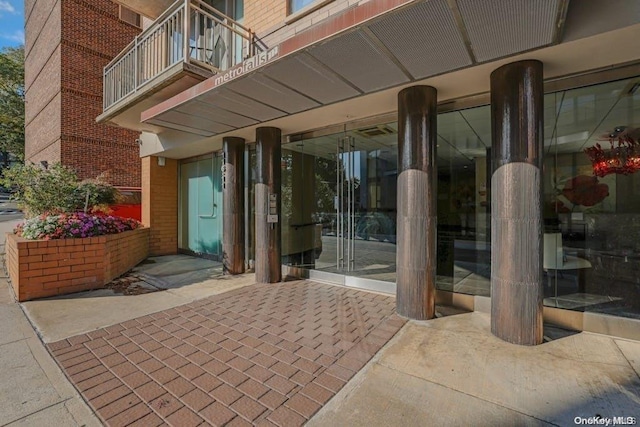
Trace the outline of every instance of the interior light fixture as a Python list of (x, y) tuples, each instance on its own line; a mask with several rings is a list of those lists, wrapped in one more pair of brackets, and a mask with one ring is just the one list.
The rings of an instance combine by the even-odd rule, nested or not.
[(589, 157), (592, 163), (594, 175), (601, 177), (611, 174), (617, 174), (630, 175), (640, 170), (640, 129), (623, 126), (617, 126), (613, 131), (606, 135), (603, 139), (608, 140), (611, 148), (605, 149), (599, 143), (584, 150)]

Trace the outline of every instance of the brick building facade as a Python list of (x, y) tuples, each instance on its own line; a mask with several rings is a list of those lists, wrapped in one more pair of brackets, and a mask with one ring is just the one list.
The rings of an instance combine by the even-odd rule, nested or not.
[(119, 6), (109, 0), (86, 1), (78, 0), (35, 1), (27, 0), (25, 4), (26, 33), (25, 50), (25, 77), (26, 103), (25, 120), (25, 160), (38, 164), (43, 161), (50, 163), (59, 162), (75, 169), (81, 178), (93, 178), (102, 173), (115, 186), (140, 187), (140, 162), (136, 140), (138, 132), (97, 123), (95, 119), (102, 110), (102, 78), (104, 66), (126, 46), (141, 31), (137, 27), (121, 20), (119, 16)]

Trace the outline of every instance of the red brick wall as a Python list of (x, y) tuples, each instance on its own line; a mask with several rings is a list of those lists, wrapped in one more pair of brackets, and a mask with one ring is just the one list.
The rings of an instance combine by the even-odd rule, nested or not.
[(108, 283), (134, 267), (149, 256), (149, 228), (144, 228), (128, 232), (106, 236), (104, 263), (104, 284)]
[(102, 78), (104, 66), (124, 48), (139, 33), (139, 29), (119, 20), (118, 15), (118, 6), (109, 0), (62, 0), (62, 72), (61, 151), (62, 163), (74, 168), (82, 178), (94, 177), (105, 173), (112, 184), (120, 186), (140, 187), (140, 168), (139, 147), (135, 141), (139, 134), (132, 131), (96, 123), (95, 119), (102, 111)]
[(61, 9), (60, 0), (46, 0), (36, 1), (30, 0), (25, 3), (25, 155), (26, 159), (35, 163), (45, 160), (52, 162), (60, 161), (60, 141), (61, 79), (60, 75), (61, 53), (60, 45), (61, 37), (60, 13)]
[(118, 234), (89, 238), (50, 240), (27, 240), (7, 232), (6, 245), (6, 263), (15, 293), (19, 301), (24, 301), (100, 288), (112, 280), (128, 271), (148, 256), (149, 228), (143, 228)]
[(135, 141), (139, 134), (135, 132), (105, 125), (96, 124), (95, 119), (102, 111), (102, 75), (104, 66), (124, 48), (141, 30), (118, 19), (118, 5), (109, 0), (43, 0), (35, 2), (30, 0), (25, 3), (26, 27), (25, 85), (26, 89), (26, 159), (35, 163), (45, 160), (51, 163), (59, 161), (75, 169), (81, 178), (92, 178), (105, 173), (111, 183), (118, 186), (139, 187), (141, 178), (139, 148)]
[(165, 159), (165, 166), (158, 166), (158, 157), (150, 156), (142, 158), (142, 223), (146, 226), (151, 228), (149, 244), (149, 251), (151, 256), (160, 255), (176, 254), (178, 247), (178, 161), (174, 159)]

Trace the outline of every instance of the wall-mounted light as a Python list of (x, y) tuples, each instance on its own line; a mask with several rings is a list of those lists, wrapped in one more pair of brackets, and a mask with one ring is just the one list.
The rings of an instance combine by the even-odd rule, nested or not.
[(166, 158), (164, 157), (158, 157), (158, 166), (165, 166), (166, 160)]

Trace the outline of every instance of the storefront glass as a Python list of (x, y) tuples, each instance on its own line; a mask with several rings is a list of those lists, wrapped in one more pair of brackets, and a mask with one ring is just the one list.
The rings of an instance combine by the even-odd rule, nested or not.
[(490, 292), (490, 262), (491, 258), (490, 245), (490, 179), (489, 166), (491, 138), (490, 106), (479, 107), (438, 114), (438, 144), (437, 148), (438, 190), (437, 210), (438, 215), (437, 254), (438, 261), (436, 285), (438, 289), (462, 293), (488, 296)]
[[(619, 151), (618, 159), (628, 166), (597, 177), (586, 149), (600, 143), (606, 156), (611, 157), (609, 138), (636, 142), (640, 136), (640, 79), (636, 78), (545, 95), (544, 188), (544, 303), (548, 306), (640, 317), (640, 175), (632, 167), (640, 167), (640, 151), (637, 144)], [(283, 264), (385, 281), (395, 281), (396, 227), (397, 123), (387, 123), (351, 131), (300, 140), (283, 145), (282, 176)], [(484, 106), (443, 113), (438, 116), (438, 199), (437, 288), (460, 293), (490, 296), (490, 236), (491, 118), (490, 106)]]
[[(637, 142), (640, 137), (640, 77), (545, 95), (544, 234), (545, 305), (567, 309), (614, 314), (620, 316), (640, 318), (640, 172), (640, 153)], [(585, 149), (590, 149), (600, 143), (602, 162), (594, 165)]]

